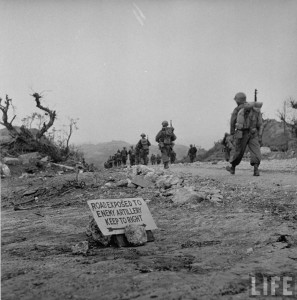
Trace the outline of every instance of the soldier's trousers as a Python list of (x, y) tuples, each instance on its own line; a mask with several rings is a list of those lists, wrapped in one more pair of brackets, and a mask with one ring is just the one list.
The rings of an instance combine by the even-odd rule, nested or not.
[(147, 165), (149, 160), (148, 157), (149, 152), (146, 150), (142, 150), (140, 153), (140, 161), (141, 159), (140, 163), (142, 164)]
[(242, 138), (236, 138), (235, 141), (235, 152), (233, 156), (230, 161), (230, 162), (234, 167), (240, 164), (246, 149), (246, 147), (248, 147), (250, 152), (250, 163), (252, 166), (255, 165), (259, 165), (261, 161), (261, 154), (259, 140), (258, 135), (257, 133), (253, 134), (251, 134), (247, 131), (243, 131), (243, 135)]
[(130, 166), (136, 165), (135, 164), (135, 157), (134, 156), (130, 156)]
[(197, 155), (190, 155), (190, 162), (193, 163), (196, 156)]
[(161, 148), (162, 159), (163, 163), (165, 163), (169, 162), (171, 156), (171, 152), (172, 150), (171, 146), (165, 146)]

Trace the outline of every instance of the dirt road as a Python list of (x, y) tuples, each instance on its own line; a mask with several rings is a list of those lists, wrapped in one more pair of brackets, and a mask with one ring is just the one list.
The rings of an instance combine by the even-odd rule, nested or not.
[[(282, 161), (270, 165), (263, 163), (261, 178), (253, 177), (251, 168), (245, 162), (236, 172), (236, 176), (232, 176), (224, 170), (224, 163), (214, 165), (210, 163), (172, 166), (169, 172), (188, 178), (193, 186), (219, 189), (223, 197), (223, 202), (216, 204), (206, 201), (198, 203), (173, 204), (170, 197), (161, 197), (156, 193), (156, 189), (145, 190), (126, 188), (116, 188), (107, 192), (100, 188), (109, 177), (122, 178), (125, 173), (112, 171), (96, 174), (98, 181), (94, 186), (94, 174), (83, 175), (88, 187), (84, 189), (76, 189), (68, 193), (60, 193), (56, 187), (73, 175), (62, 176), (45, 180), (37, 179), (2, 180), (2, 210), (1, 214), (2, 238), (2, 299), (8, 300), (17, 299), (246, 299), (250, 296), (252, 275), (256, 280), (257, 292), (263, 295), (263, 278), (270, 280), (272, 276), (293, 276), (297, 274), (297, 238), (296, 234), (297, 222), (297, 193), (296, 186), (297, 170), (294, 161)], [(72, 255), (71, 246), (86, 239), (85, 232), (90, 213), (85, 200), (100, 198), (140, 197), (151, 200), (148, 205), (158, 227), (154, 232), (155, 241), (137, 248), (102, 248), (93, 250), (88, 256)], [(40, 195), (37, 203), (22, 205), (30, 210), (14, 211), (10, 202), (24, 202), (24, 198), (17, 197), (26, 190), (48, 187), (47, 193)], [(277, 289), (276, 294), (281, 298), (283, 290)], [(264, 296), (263, 299), (279, 299), (274, 296)]]

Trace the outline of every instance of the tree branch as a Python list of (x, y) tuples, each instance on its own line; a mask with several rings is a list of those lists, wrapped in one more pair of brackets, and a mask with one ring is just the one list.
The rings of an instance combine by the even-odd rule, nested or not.
[(39, 139), (45, 134), (54, 123), (56, 116), (56, 111), (52, 110), (48, 109), (50, 108), (45, 107), (41, 104), (40, 100), (42, 97), (40, 94), (36, 93), (35, 93), (31, 96), (33, 96), (36, 102), (36, 107), (48, 113), (50, 119), (49, 120), (46, 124), (45, 121), (42, 127), (38, 133), (37, 132), (36, 138)]

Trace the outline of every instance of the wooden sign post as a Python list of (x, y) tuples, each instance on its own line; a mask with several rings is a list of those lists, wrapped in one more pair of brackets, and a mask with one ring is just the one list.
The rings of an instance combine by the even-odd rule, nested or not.
[(110, 235), (123, 235), (125, 231), (125, 227), (130, 224), (134, 224), (144, 226), (148, 234), (148, 241), (151, 236), (153, 238), (151, 230), (158, 229), (145, 202), (142, 198), (124, 198), (122, 199), (103, 199), (89, 200), (87, 201), (96, 222), (103, 235), (107, 236)]

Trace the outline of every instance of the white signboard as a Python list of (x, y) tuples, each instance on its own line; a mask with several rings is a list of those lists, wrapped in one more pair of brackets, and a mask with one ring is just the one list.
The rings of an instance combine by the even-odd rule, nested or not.
[(87, 200), (88, 204), (92, 212), (94, 218), (99, 228), (104, 235), (123, 234), (126, 226), (130, 224), (135, 224), (139, 225), (144, 226), (146, 230), (158, 229), (145, 202), (142, 198), (124, 198), (122, 199), (105, 199)]

